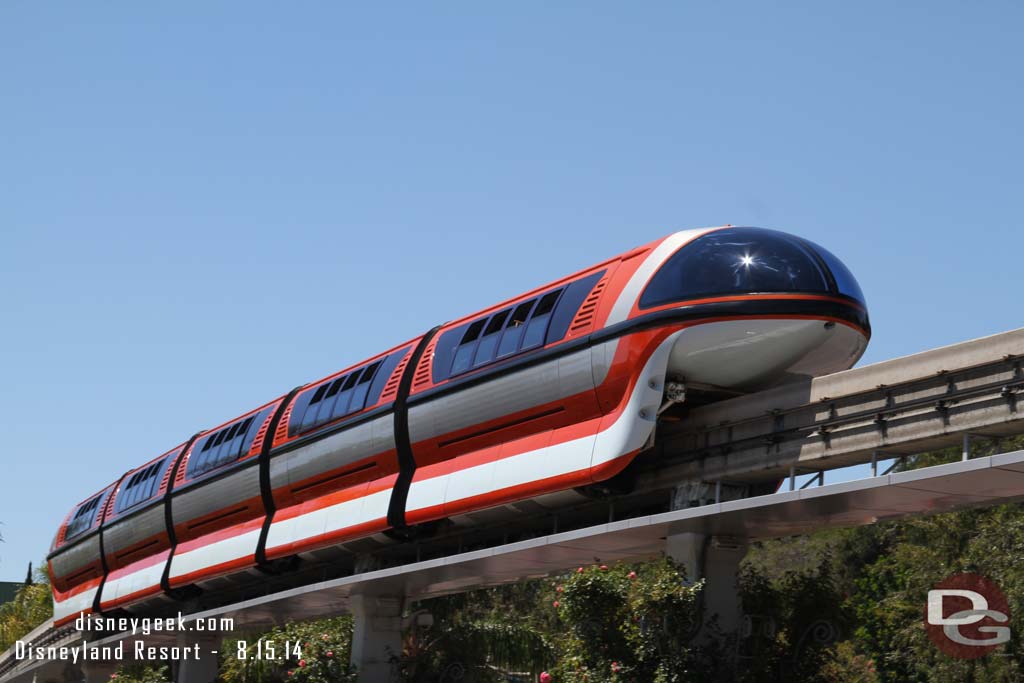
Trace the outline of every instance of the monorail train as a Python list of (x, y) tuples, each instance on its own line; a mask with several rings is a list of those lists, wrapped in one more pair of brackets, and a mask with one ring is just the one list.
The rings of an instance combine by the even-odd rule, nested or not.
[(871, 333), (864, 298), (854, 276), (832, 253), (809, 241), (771, 230), (727, 226), (681, 231), (489, 308), (444, 325), (330, 376), (295, 389), (221, 425), (199, 433), (124, 475), (73, 508), (56, 533), (48, 559), (58, 626), (85, 612), (141, 610), (198, 589), (216, 590), (224, 581), (288, 558), (329, 558), (331, 553), (358, 553), (400, 533), (443, 518), (462, 525), (562, 506), (581, 488), (616, 476), (651, 441), (668, 380), (746, 392), (796, 378), (831, 373), (851, 367), (863, 353)]

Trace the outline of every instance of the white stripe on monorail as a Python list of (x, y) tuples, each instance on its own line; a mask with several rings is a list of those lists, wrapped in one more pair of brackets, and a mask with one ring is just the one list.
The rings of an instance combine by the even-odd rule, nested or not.
[[(304, 586), (191, 615), (187, 620), (232, 617), (238, 630), (266, 626), (286, 620), (315, 618), (343, 613), (352, 594), (391, 595), (417, 599), (548, 575), (581, 565), (640, 559), (662, 553), (667, 535), (690, 532), (750, 538), (766, 538), (808, 533), (829, 528), (856, 526), (918, 514), (938, 513), (960, 508), (1000, 504), (1024, 498), (1024, 450), (911, 471), (715, 504), (615, 522), (598, 526)], [(26, 662), (14, 672), (0, 678), (0, 683), (28, 683), (34, 674), (49, 674), (54, 663)], [(95, 645), (112, 644), (128, 636), (120, 635), (97, 641)], [(14, 655), (10, 649), (0, 657), (0, 667)], [(72, 644), (80, 636), (76, 633), (59, 644)], [(154, 634), (146, 641), (161, 644), (160, 635)], [(38, 629), (34, 638), (43, 637)]]

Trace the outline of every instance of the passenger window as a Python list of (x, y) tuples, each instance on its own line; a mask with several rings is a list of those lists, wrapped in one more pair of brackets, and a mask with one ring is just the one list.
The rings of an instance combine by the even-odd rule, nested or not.
[(310, 399), (302, 418), (299, 430), (304, 431), (310, 428), (314, 425), (323, 402), (326, 393), (330, 388), (328, 384), (322, 384), (314, 391), (313, 395)]
[(526, 328), (526, 324), (536, 300), (531, 300), (518, 306), (510, 317), (502, 336), (497, 355), (499, 358), (519, 352), (521, 339)]
[(97, 496), (80, 506), (67, 528), (65, 532), (65, 541), (82, 533), (92, 527), (99, 502), (101, 496)]
[(327, 389), (315, 415), (315, 419), (311, 421), (310, 426), (314, 426), (329, 421), (333, 416), (338, 395), (346, 378), (342, 377), (334, 380), (326, 384)]
[(268, 407), (259, 413), (234, 423), (203, 439), (203, 445), (189, 457), (189, 463), (187, 467), (187, 477), (193, 478), (215, 469), (222, 465), (235, 461), (250, 447), (257, 431), (252, 428), (259, 416), (261, 425), (270, 410)]
[(308, 431), (344, 416), (364, 409), (371, 387), (384, 361), (377, 361), (363, 368), (353, 371), (348, 374), (322, 384), (315, 389), (300, 423), (296, 421), (289, 429), (290, 436)]
[(451, 342), (445, 342), (447, 336), (457, 332), (459, 328), (448, 331), (441, 337), (439, 356), (435, 361), (435, 378), (439, 374), (436, 365), (442, 357), (452, 354), (451, 369), (442, 378), (451, 377), (508, 357), (525, 350), (542, 346), (545, 342), (555, 310), (566, 288), (561, 288), (499, 312), (490, 317), (477, 320), (468, 326), (454, 352), (449, 351)]
[(552, 313), (563, 290), (556, 290), (545, 295), (540, 301), (527, 324), (521, 346), (523, 350), (543, 345)]
[(380, 363), (379, 362), (365, 368), (359, 378), (359, 380), (354, 389), (348, 410), (350, 414), (364, 409), (367, 395), (371, 382)]
[(509, 308), (494, 315), (490, 320), (478, 345), (477, 351), (474, 360), (474, 367), (479, 367), (489, 362), (494, 359), (497, 346), (502, 328), (510, 313)]
[(339, 393), (332, 417), (340, 416), (348, 413), (348, 407), (353, 393), (353, 389), (359, 378), (359, 372), (352, 372), (346, 379), (341, 392)]
[(452, 367), (451, 374), (457, 374), (465, 371), (469, 369), (471, 365), (474, 352), (476, 348), (476, 343), (487, 320), (484, 319), (476, 321), (470, 325), (458, 347), (455, 356)]
[(120, 512), (152, 498), (159, 485), (159, 475), (168, 459), (164, 458), (137, 472), (131, 476), (123, 490), (119, 492), (117, 502), (115, 506), (115, 511)]

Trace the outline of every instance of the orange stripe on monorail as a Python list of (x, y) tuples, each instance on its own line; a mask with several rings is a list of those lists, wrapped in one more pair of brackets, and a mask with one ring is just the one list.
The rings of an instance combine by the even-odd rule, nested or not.
[(53, 590), (56, 602), (63, 602), (81, 593), (98, 587), (102, 580), (102, 577), (96, 577), (73, 587), (65, 591)]
[(752, 294), (719, 296), (682, 300), (647, 308), (640, 309), (638, 303), (634, 304), (629, 316), (630, 319), (638, 316), (682, 307), (707, 304), (743, 301), (783, 300), (810, 301), (826, 301), (850, 306), (866, 312), (865, 306), (851, 299), (826, 295), (806, 294), (796, 293), (792, 294), (780, 293), (768, 294)]

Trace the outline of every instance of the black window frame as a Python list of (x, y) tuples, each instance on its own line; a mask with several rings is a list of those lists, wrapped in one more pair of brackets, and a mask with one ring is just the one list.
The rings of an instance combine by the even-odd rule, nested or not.
[(104, 498), (104, 493), (100, 493), (84, 502), (76, 509), (75, 513), (69, 521), (65, 530), (64, 541), (66, 542), (74, 538), (83, 534), (94, 526), (99, 509), (101, 500)]
[(134, 472), (123, 486), (119, 488), (114, 507), (114, 514), (120, 514), (151, 500), (158, 490), (167, 465), (172, 456), (166, 456)]
[[(452, 359), (448, 366), (444, 380), (460, 376), (544, 345), (553, 319), (554, 312), (568, 286), (563, 286), (506, 307), (490, 315), (479, 318), (467, 324), (461, 340), (451, 352)], [(539, 341), (524, 346), (528, 329), (536, 316), (546, 316)], [(518, 329), (515, 348), (501, 352), (503, 342), (510, 329)], [(521, 309), (528, 306), (526, 316), (520, 325), (513, 325)], [(493, 349), (488, 346), (481, 352), (481, 344), (494, 338)], [(468, 358), (470, 363), (464, 367), (458, 366)], [(545, 302), (545, 309), (541, 310), (541, 302)]]
[[(367, 406), (377, 379), (389, 356), (357, 368), (305, 391), (313, 393), (301, 410), (301, 417), (294, 413), (290, 419), (289, 437), (307, 433), (327, 424), (364, 410)], [(296, 397), (296, 406), (302, 399), (302, 394)]]
[(307, 430), (316, 424), (321, 412), (327, 415), (332, 414), (343, 384), (350, 376), (346, 374), (331, 381), (322, 384), (316, 388), (305, 409), (300, 426), (301, 431)]
[[(194, 480), (244, 458), (261, 426), (266, 420), (272, 406), (238, 419), (209, 435), (205, 435), (193, 447), (186, 470), (186, 479)], [(229, 439), (228, 433), (235, 430)]]
[[(526, 322), (519, 343), (520, 351), (524, 351), (545, 345), (546, 337), (551, 325), (554, 313), (565, 290), (565, 289), (554, 290), (538, 298), (537, 303), (530, 312), (530, 317)], [(536, 325), (541, 331), (537, 341), (527, 344), (528, 335)], [(541, 322), (540, 317), (547, 317)]]
[(472, 369), (475, 369), (491, 363), (496, 359), (497, 349), (506, 324), (511, 316), (513, 308), (508, 307), (492, 315), (476, 343), (476, 348), (473, 355)]
[[(506, 358), (518, 353), (521, 345), (522, 337), (525, 332), (533, 310), (538, 304), (540, 297), (535, 298), (525, 301), (514, 307), (505, 324), (495, 352), (495, 361)], [(507, 339), (514, 339), (514, 346), (509, 350), (503, 351)], [(514, 325), (520, 314), (524, 316), (518, 325)], [(525, 309), (525, 313), (521, 313)]]

